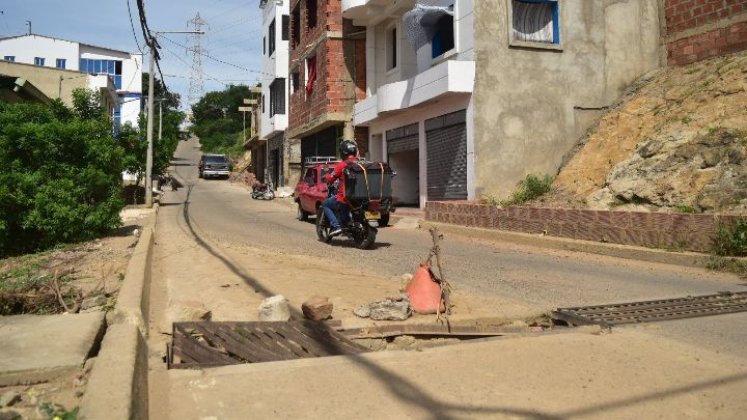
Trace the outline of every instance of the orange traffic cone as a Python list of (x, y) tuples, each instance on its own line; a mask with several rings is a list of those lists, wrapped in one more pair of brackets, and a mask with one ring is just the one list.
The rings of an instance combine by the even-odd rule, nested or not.
[(410, 304), (414, 311), (420, 314), (434, 314), (438, 311), (445, 312), (445, 307), (442, 300), (441, 291), (439, 284), (435, 279), (427, 263), (422, 262), (415, 274), (408, 284), (405, 289), (410, 301)]

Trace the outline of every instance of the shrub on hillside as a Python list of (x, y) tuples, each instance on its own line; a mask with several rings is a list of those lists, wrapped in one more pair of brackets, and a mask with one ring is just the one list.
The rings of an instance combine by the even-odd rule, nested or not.
[(542, 177), (530, 174), (523, 180), (519, 182), (518, 188), (509, 199), (501, 202), (503, 206), (519, 205), (535, 199), (545, 194), (550, 191), (554, 179), (551, 175), (546, 175)]
[(723, 224), (718, 227), (716, 233), (713, 243), (713, 254), (720, 256), (729, 256), (742, 257), (747, 256), (747, 219), (740, 219), (732, 224)]
[(121, 224), (119, 213), (122, 208), (120, 173), (123, 167), (123, 152), (111, 136), (111, 123), (95, 108), (96, 99), (91, 93), (79, 92), (76, 96), (76, 109), (72, 110), (57, 102), (49, 106), (25, 103), (12, 104), (0, 103), (0, 186), (0, 256), (28, 252), (50, 247), (56, 244), (90, 239)]

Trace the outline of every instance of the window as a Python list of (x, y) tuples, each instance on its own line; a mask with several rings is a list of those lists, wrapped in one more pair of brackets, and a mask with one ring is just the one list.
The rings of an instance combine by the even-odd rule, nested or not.
[(60, 58), (56, 59), (56, 68), (63, 69), (67, 68), (66, 67), (66, 59), (58, 59)]
[(317, 173), (316, 168), (308, 168), (304, 177), (304, 179), (308, 186), (315, 186), (317, 182), (316, 183)]
[(454, 48), (455, 44), (454, 39), (454, 19), (452, 14), (443, 14), (438, 20), (434, 28), (435, 30), (432, 40), (432, 58), (436, 58), (441, 56)]
[(299, 90), (300, 82), (300, 75), (298, 69), (295, 69), (291, 74), (291, 95)]
[(15, 56), (4, 56), (4, 60), (10, 62), (15, 62)]
[(45, 58), (39, 57), (35, 57), (34, 60), (34, 64), (37, 66), (44, 66), (45, 64)]
[(270, 103), (269, 109), (270, 117), (277, 115), (285, 115), (285, 90), (286, 78), (277, 78), (269, 85), (270, 93)]
[[(122, 89), (122, 82), (123, 62), (120, 60), (108, 60), (86, 59), (80, 59), (80, 65), (79, 70), (80, 72), (109, 74), (112, 78), (116, 89)], [(59, 60), (63, 60), (58, 58), (58, 68), (59, 66)]]
[(312, 56), (306, 59), (306, 78), (307, 76), (305, 88), (307, 96), (309, 96), (313, 93), (314, 85), (316, 80), (317, 72), (316, 60), (316, 56)]
[(265, 96), (266, 95), (262, 94), (260, 99), (261, 105), (261, 112), (264, 113), (265, 113)]
[(272, 56), (275, 50), (276, 38), (276, 21), (277, 20), (273, 19), (269, 26), (268, 36), (269, 40), (268, 42), (269, 46), (269, 56)]
[(281, 39), (286, 42), (289, 38), (289, 16), (287, 15), (283, 15), (282, 18)]
[(397, 66), (397, 27), (395, 26), (388, 29), (386, 33), (386, 69), (389, 70), (395, 69)]
[(532, 42), (560, 45), (559, 22), (559, 8), (557, 0), (512, 0), (512, 37), (513, 41)]
[(307, 32), (317, 26), (317, 0), (306, 0), (307, 27)]
[(263, 55), (266, 54), (266, 37), (263, 37), (262, 43)]
[(291, 47), (294, 47), (298, 45), (300, 41), (300, 3), (298, 3), (294, 9), (291, 16), (291, 26), (292, 34), (290, 42), (291, 42)]

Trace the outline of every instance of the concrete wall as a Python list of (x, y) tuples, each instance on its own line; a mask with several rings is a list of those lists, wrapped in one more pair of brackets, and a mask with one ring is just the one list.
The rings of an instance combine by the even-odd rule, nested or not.
[(747, 49), (747, 0), (662, 0), (666, 23), (666, 42), (668, 65), (684, 65), (707, 58), (739, 51)]
[(30, 35), (0, 40), (0, 58), (7, 56), (15, 56), (15, 61), (20, 63), (35, 64), (35, 57), (45, 58), (45, 67), (56, 68), (56, 59), (66, 59), (66, 69), (71, 70), (79, 70), (79, 44), (75, 42), (50, 38), (36, 35)]
[(660, 17), (658, 0), (567, 0), (559, 2), (559, 23), (560, 41), (558, 45), (514, 41), (510, 33), (511, 0), (486, 0), (475, 3), (474, 22), (475, 51), (477, 66), (474, 99), (476, 197), (490, 195), (505, 197), (515, 189), (517, 182), (530, 173), (555, 174), (566, 154), (606, 107), (613, 105), (629, 84), (642, 75), (660, 66)]
[[(265, 99), (265, 108), (261, 120), (260, 138), (266, 139), (286, 129), (288, 125), (288, 105), (289, 85), (288, 70), (289, 56), (289, 41), (282, 39), (282, 15), (289, 15), (289, 2), (285, 1), (279, 4), (272, 1), (265, 3), (263, 10), (262, 36), (265, 40), (265, 51), (262, 57), (263, 68), (262, 83), (262, 94)], [(276, 114), (270, 118), (270, 85), (277, 78), (285, 78), (285, 114)], [(275, 50), (271, 55), (269, 49), (270, 25), (275, 19)]]
[(73, 90), (80, 88), (85, 89), (89, 87), (88, 74), (82, 73), (75, 71), (58, 69), (46, 67), (39, 67), (32, 64), (14, 63), (7, 62), (0, 60), (0, 74), (2, 74), (24, 78), (30, 82), (47, 96), (52, 99), (60, 98), (67, 106), (73, 106), (72, 95)]

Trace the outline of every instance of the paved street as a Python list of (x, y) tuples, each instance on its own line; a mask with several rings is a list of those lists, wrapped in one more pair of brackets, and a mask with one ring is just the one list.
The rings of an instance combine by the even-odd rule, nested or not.
[[(227, 396), (220, 409), (209, 395), (247, 386), (243, 372), (266, 372), (269, 367), (229, 367), (204, 372), (199, 384), (188, 371), (166, 371), (163, 358), (171, 321), (182, 319), (189, 309), (199, 305), (212, 312), (212, 320), (257, 320), (257, 306), (264, 297), (283, 293), (295, 308), (314, 293), (329, 296), (335, 306), (334, 316), (345, 324), (357, 322), (351, 311), (356, 305), (394, 294), (401, 285), (400, 275), (413, 272), (430, 247), (428, 231), (391, 227), (380, 230), (374, 250), (359, 250), (341, 239), (330, 245), (317, 242), (313, 224), (296, 221), (294, 208), (288, 201), (254, 201), (246, 187), (221, 180), (198, 180), (195, 163), (200, 154), (196, 141), (181, 142), (174, 163), (174, 174), (186, 184), (177, 192), (166, 192), (158, 217), (151, 293), (150, 336), (150, 400), (165, 402), (151, 407), (151, 417), (163, 418), (183, 401), (192, 401), (180, 410), (203, 408), (206, 416), (213, 409), (231, 413), (230, 406), (245, 407), (242, 397)], [(481, 241), (458, 235), (449, 235), (443, 244), (446, 275), (456, 287), (454, 317), (458, 322), (480, 317), (524, 321), (559, 306), (572, 306), (745, 290), (739, 277), (699, 269), (639, 262), (608, 257)], [(743, 365), (747, 357), (747, 314), (728, 315), (616, 328), (615, 342), (628, 340), (631, 352), (619, 355), (621, 364), (634, 363), (651, 375), (660, 375), (656, 369), (673, 369), (661, 362), (668, 352), (677, 360), (694, 357), (713, 363), (704, 372), (721, 377), (722, 367)], [(600, 375), (623, 375), (619, 369), (606, 371), (603, 353), (617, 345), (610, 341), (597, 342), (572, 333), (565, 352), (537, 353), (555, 366), (571, 356), (596, 363)], [(397, 356), (373, 355), (370, 363), (381, 369)], [(519, 357), (511, 342), (521, 345), (522, 339), (501, 341), (500, 348)], [(468, 344), (459, 344), (457, 354), (469, 355)], [(657, 342), (664, 353), (648, 358)], [(433, 349), (436, 360), (450, 352)], [(432, 322), (432, 318), (420, 316), (415, 322)], [(551, 336), (540, 342), (554, 348)], [(406, 407), (394, 417), (411, 415)], [(553, 386), (537, 378), (539, 388)], [(689, 382), (694, 377), (683, 377), (670, 380)], [(289, 364), (306, 372), (305, 364)], [(267, 394), (254, 394), (256, 398), (272, 398)], [(345, 380), (359, 382), (355, 374)], [(365, 358), (355, 362), (366, 366)], [(289, 392), (279, 378), (283, 392)]]
[[(736, 291), (745, 290), (744, 281), (735, 276), (660, 264), (653, 264), (600, 256), (516, 246), (508, 243), (478, 243), (467, 237), (449, 236), (443, 244), (446, 275), (458, 290), (468, 289), (478, 294), (494, 295), (521, 302), (542, 312), (558, 307), (675, 297), (711, 293), (726, 290)], [(313, 224), (296, 221), (293, 209), (276, 201), (256, 201), (251, 199), (246, 189), (223, 181), (197, 179), (195, 163), (200, 157), (195, 143), (182, 142), (178, 151), (175, 173), (193, 187), (189, 196), (188, 212), (183, 211), (182, 205), (188, 190), (168, 194), (162, 212), (182, 218), (187, 213), (200, 237), (213, 243), (228, 246), (249, 246), (285, 254), (315, 257), (344, 272), (364, 271), (384, 276), (396, 276), (413, 272), (430, 247), (430, 237), (425, 230), (380, 229), (374, 250), (359, 250), (343, 240), (334, 240), (331, 246), (317, 241)], [(703, 339), (707, 345), (732, 347), (728, 342), (735, 342), (732, 350), (747, 356), (747, 351), (739, 344), (745, 341), (747, 328), (734, 328), (747, 325), (747, 314), (658, 324), (656, 327), (687, 340), (691, 334), (716, 338), (722, 337), (727, 341)]]

